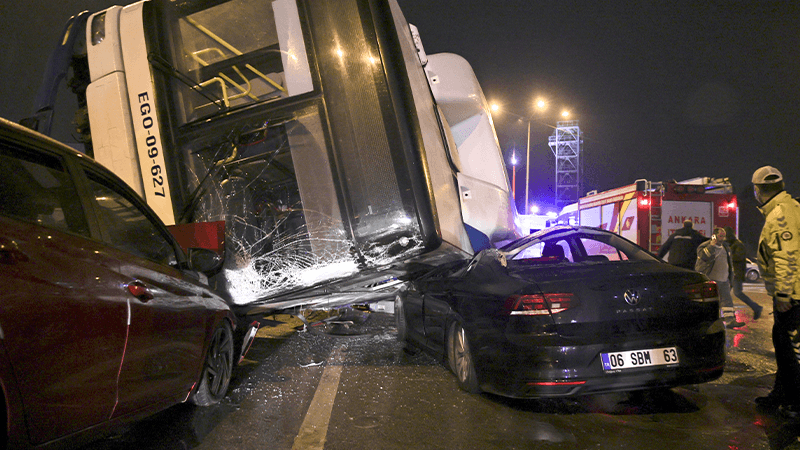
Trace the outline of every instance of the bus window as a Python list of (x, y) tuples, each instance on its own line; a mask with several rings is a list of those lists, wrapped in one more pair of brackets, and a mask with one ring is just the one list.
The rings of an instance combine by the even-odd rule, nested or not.
[(308, 92), (313, 89), (306, 51), (297, 6), (294, 0), (231, 0), (212, 7), (196, 11), (177, 10), (182, 16), (170, 21), (173, 60), (172, 64), (184, 77), (173, 81), (176, 110), (182, 114), (182, 124), (217, 113), (223, 109), (269, 100), (274, 100)]

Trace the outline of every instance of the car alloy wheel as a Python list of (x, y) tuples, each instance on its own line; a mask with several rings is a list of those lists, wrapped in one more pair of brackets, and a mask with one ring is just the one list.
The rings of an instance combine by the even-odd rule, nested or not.
[(208, 349), (200, 381), (192, 397), (192, 402), (199, 406), (208, 406), (218, 403), (225, 395), (232, 377), (233, 361), (233, 337), (231, 329), (227, 322), (223, 322), (215, 331)]
[(478, 384), (477, 377), (467, 337), (465, 331), (459, 322), (454, 322), (450, 327), (448, 342), (448, 356), (451, 369), (456, 376), (459, 387), (467, 392), (475, 394), (481, 392)]
[(759, 276), (759, 275), (758, 271), (754, 270), (748, 270), (745, 277), (747, 281), (754, 282), (758, 280)]

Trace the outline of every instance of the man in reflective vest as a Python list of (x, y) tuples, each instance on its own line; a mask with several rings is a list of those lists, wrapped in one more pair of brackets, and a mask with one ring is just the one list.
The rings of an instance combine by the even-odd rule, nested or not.
[(764, 166), (755, 171), (752, 178), (755, 196), (766, 219), (760, 238), (758, 254), (758, 265), (764, 279), (767, 293), (773, 297), (774, 321), (772, 336), (777, 366), (775, 385), (768, 396), (756, 399), (757, 404), (764, 406), (779, 406), (779, 411), (789, 418), (800, 418), (800, 235), (800, 204), (784, 191), (784, 183), (781, 173), (772, 166)]

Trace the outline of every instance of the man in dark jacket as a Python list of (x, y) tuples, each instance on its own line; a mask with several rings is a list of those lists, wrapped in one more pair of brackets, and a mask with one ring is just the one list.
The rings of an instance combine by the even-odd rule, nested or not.
[(742, 241), (737, 238), (732, 227), (726, 225), (725, 229), (726, 233), (726, 242), (730, 248), (731, 258), (733, 266), (733, 278), (731, 281), (734, 295), (741, 300), (753, 310), (753, 320), (757, 320), (761, 315), (763, 308), (745, 294), (743, 290), (743, 284), (745, 276), (747, 260), (746, 255), (746, 250)]
[(697, 250), (700, 244), (708, 239), (697, 231), (693, 229), (693, 222), (690, 220), (685, 220), (682, 228), (678, 230), (668, 238), (660, 248), (657, 256), (661, 259), (669, 252), (668, 261), (670, 264), (689, 269), (694, 271), (697, 254)]

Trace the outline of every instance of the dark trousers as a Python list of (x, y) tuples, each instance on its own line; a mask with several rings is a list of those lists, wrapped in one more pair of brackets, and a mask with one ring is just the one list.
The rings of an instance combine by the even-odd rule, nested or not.
[(743, 281), (739, 279), (734, 278), (732, 281), (733, 294), (748, 306), (754, 311), (761, 309), (761, 306), (759, 305), (743, 292)]
[(781, 313), (776, 311), (774, 315), (774, 323), (772, 331), (772, 338), (775, 351), (777, 367), (774, 393), (783, 398), (786, 404), (800, 407), (800, 349), (796, 352), (792, 343), (800, 343), (800, 305), (795, 305), (789, 311)]

